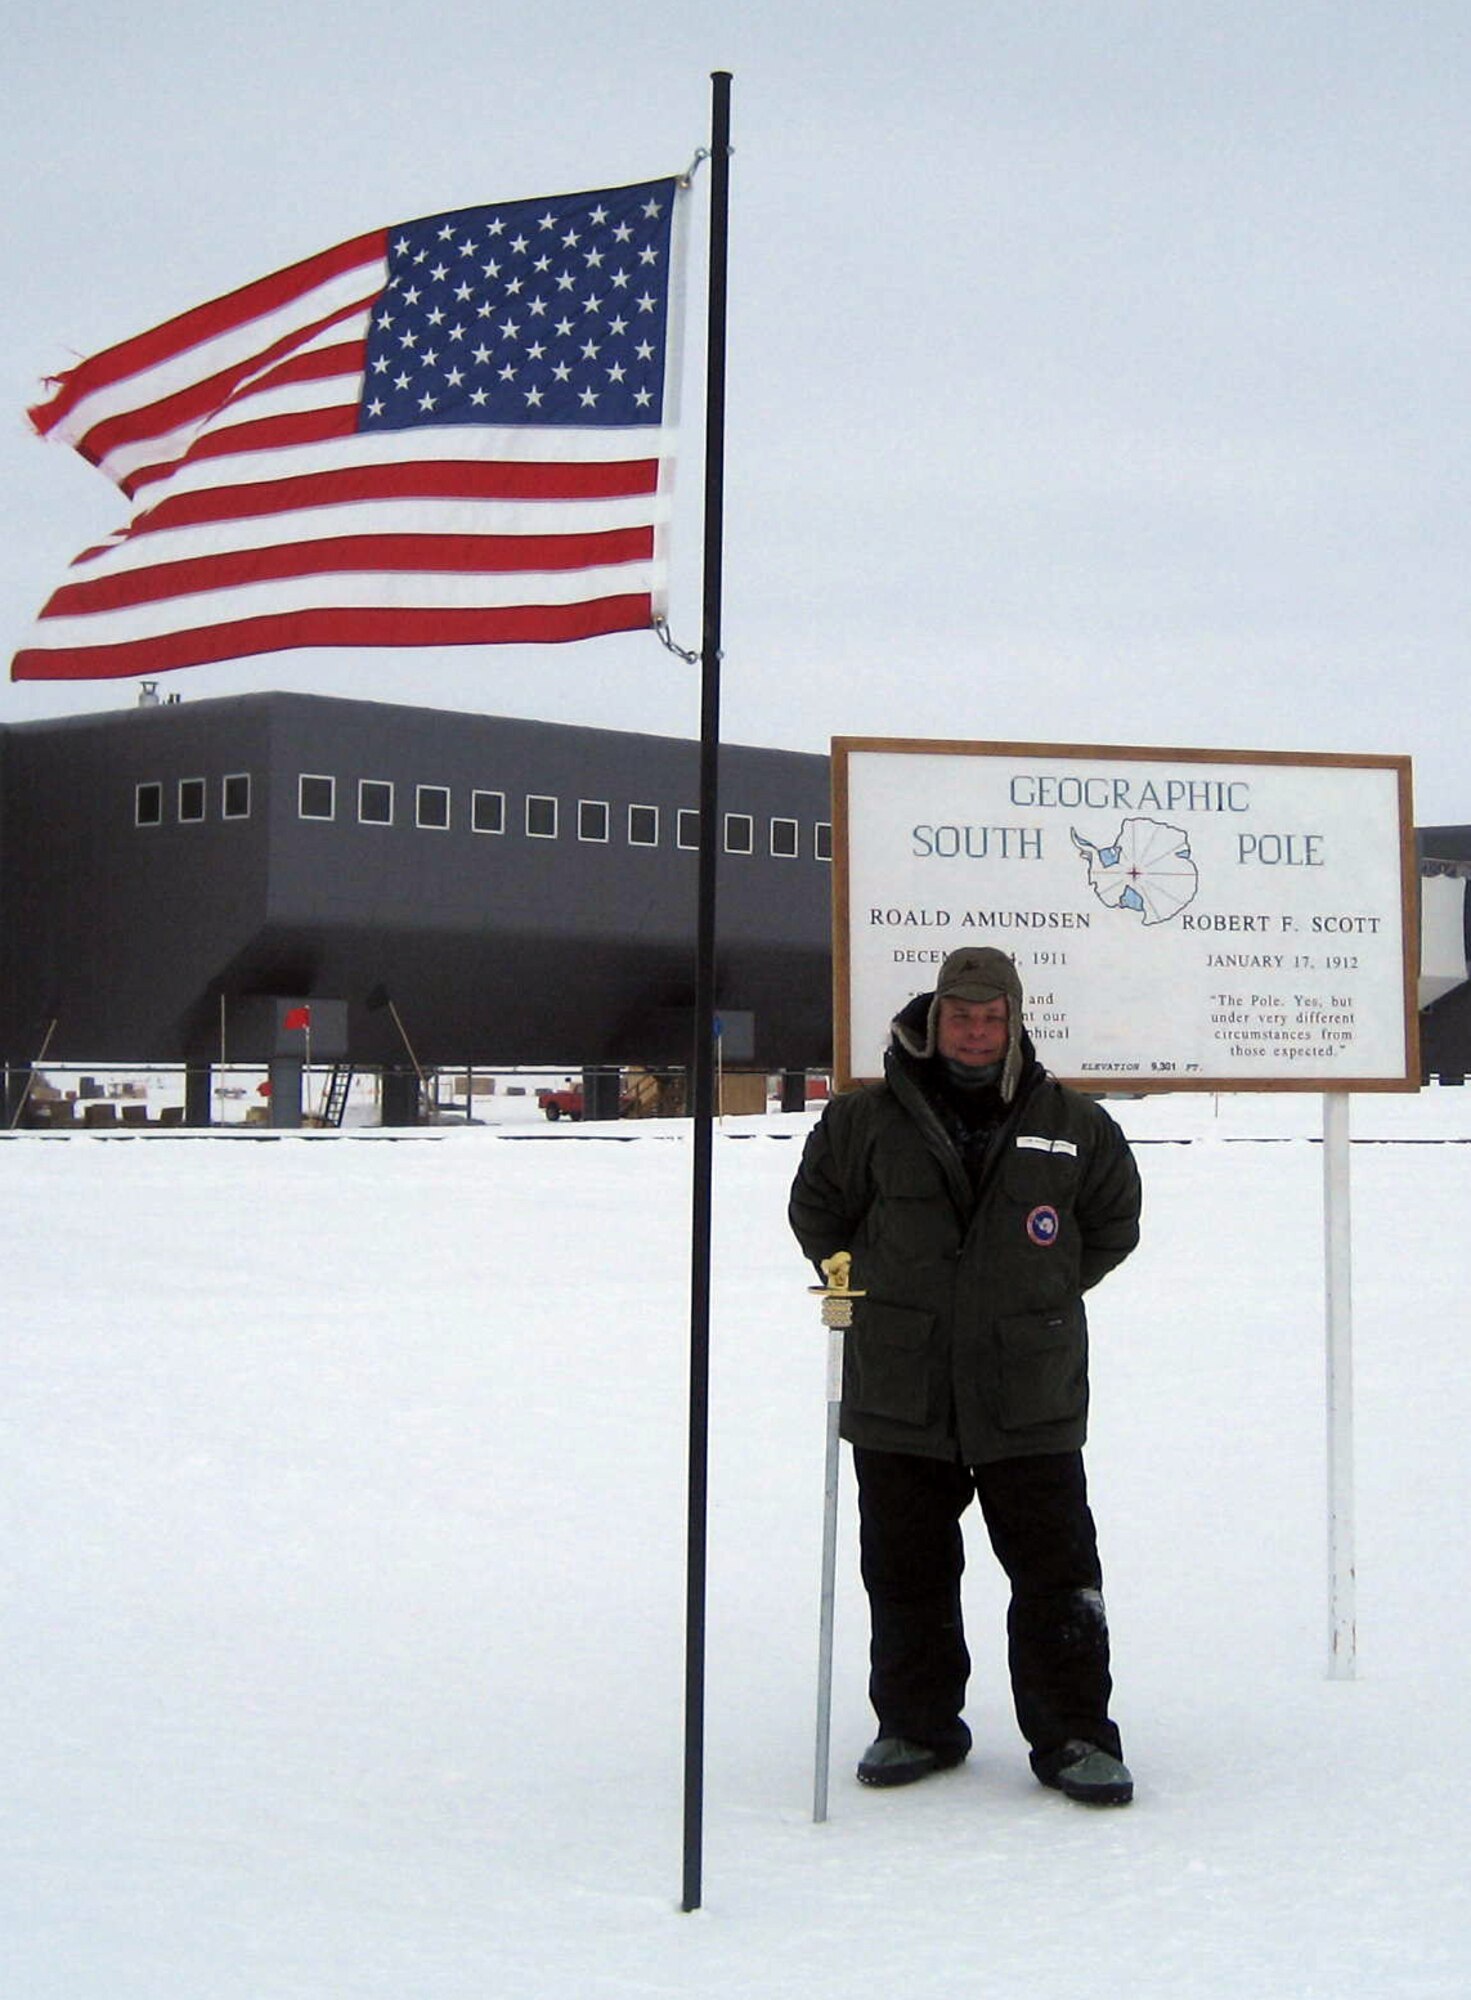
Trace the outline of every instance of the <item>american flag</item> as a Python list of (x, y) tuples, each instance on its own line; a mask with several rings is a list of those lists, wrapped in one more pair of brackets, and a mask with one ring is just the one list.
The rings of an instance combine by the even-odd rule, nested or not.
[(128, 527), (78, 557), (11, 665), (13, 679), (110, 678), (158, 672), (286, 648), (562, 641), (650, 626), (664, 615), (666, 514), (673, 448), (670, 351), (678, 182), (672, 177), (631, 187), (465, 208), (359, 237), (186, 313), (58, 375), (30, 417), (39, 433), (71, 443), (135, 503)]

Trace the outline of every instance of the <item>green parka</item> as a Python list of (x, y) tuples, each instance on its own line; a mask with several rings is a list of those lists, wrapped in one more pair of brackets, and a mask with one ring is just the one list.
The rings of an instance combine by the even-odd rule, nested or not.
[(1024, 1037), (1027, 1060), (1014, 1102), (990, 1146), (977, 1189), (921, 1084), (923, 1066), (894, 1041), (885, 1060), (885, 1081), (833, 1099), (809, 1137), (790, 1197), (790, 1222), (804, 1253), (815, 1262), (847, 1248), (853, 1255), (850, 1283), (865, 1292), (844, 1345), (841, 1435), (858, 1445), (974, 1464), (1080, 1448), (1085, 1439), (1088, 1398), (1087, 1327), (1082, 1294), (1125, 1258), (1139, 1240), (1140, 1184), (1128, 1143), (1112, 1118), (1094, 1101), (1058, 1083), (1038, 1065)]

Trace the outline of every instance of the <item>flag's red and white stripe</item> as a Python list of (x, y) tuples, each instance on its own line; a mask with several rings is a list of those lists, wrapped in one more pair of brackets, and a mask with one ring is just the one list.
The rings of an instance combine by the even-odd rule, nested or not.
[(598, 430), (462, 425), (359, 433), (357, 423), (369, 313), (387, 278), (387, 232), (371, 233), (239, 290), (83, 362), (57, 379), (31, 417), (39, 433), (70, 443), (136, 503), (127, 529), (78, 557), (11, 666), (13, 679), (121, 678), (297, 646), (386, 646), (567, 640), (648, 626), (664, 614), (664, 533), (672, 436), (660, 427)]

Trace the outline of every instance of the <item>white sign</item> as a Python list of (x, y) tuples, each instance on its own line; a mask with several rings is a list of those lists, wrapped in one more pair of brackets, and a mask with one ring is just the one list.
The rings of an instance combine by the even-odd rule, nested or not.
[(1044, 1065), (1082, 1089), (1411, 1089), (1419, 1086), (1413, 924), (1415, 873), (1408, 759), (836, 738), (833, 744), (838, 1082), (877, 1077), (891, 1019), (909, 997), (930, 989), (945, 955), (964, 945), (994, 945), (1014, 958), (1022, 977), (1028, 1027)]

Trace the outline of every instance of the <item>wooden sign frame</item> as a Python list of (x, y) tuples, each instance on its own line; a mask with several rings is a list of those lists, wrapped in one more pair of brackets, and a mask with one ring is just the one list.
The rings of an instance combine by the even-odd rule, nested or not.
[(1090, 1092), (1418, 1090), (1418, 927), (1411, 763), (1407, 757), (837, 736), (832, 742), (835, 1083), (840, 1090), (876, 1078), (889, 1020), (913, 994), (930, 989), (944, 955), (963, 944), (995, 945), (1017, 958), (1039, 1058), (1065, 1081)]

